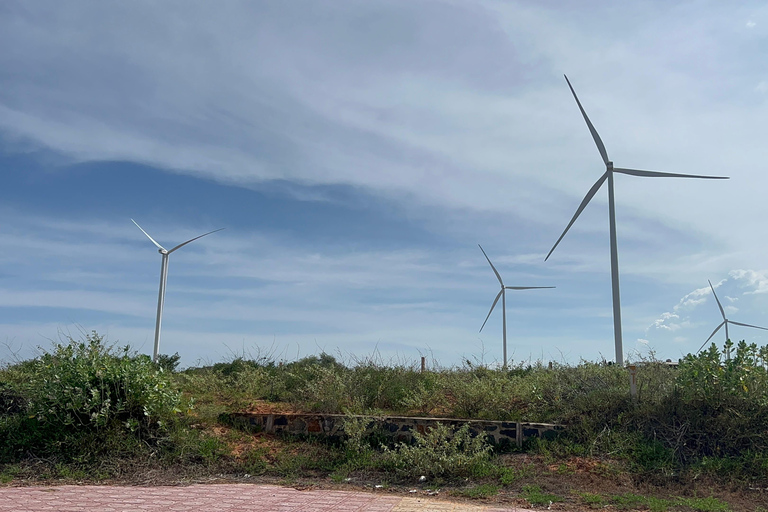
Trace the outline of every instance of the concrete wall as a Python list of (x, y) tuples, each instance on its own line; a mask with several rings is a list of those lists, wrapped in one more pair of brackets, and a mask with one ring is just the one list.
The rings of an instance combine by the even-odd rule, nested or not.
[(565, 429), (562, 425), (548, 424), (442, 418), (349, 416), (336, 414), (273, 414), (233, 413), (226, 416), (235, 425), (245, 426), (269, 433), (282, 432), (299, 435), (325, 435), (333, 437), (344, 437), (344, 420), (350, 417), (368, 420), (367, 430), (372, 431), (377, 430), (398, 442), (410, 442), (413, 438), (412, 432), (424, 433), (438, 423), (450, 426), (455, 430), (468, 423), (472, 435), (485, 435), (494, 443), (501, 446), (508, 445), (521, 446), (525, 440), (532, 438), (552, 439)]

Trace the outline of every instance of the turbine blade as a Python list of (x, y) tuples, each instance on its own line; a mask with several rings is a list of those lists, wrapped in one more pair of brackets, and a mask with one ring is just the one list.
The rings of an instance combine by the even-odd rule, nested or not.
[(764, 330), (768, 330), (768, 328), (753, 325), (737, 322), (730, 320), (728, 320), (728, 323), (747, 327), (756, 328)]
[(186, 241), (176, 246), (170, 250), (169, 249), (168, 254), (170, 254), (180, 248), (196, 240), (208, 235), (222, 230), (226, 228), (220, 228), (215, 230), (208, 232), (196, 237)]
[(563, 238), (580, 214), (589, 202), (594, 196), (607, 178), (609, 171), (606, 171), (591, 188), (581, 203), (573, 217), (559, 238), (545, 258), (545, 262), (547, 260)]
[(497, 303), (503, 292), (503, 288), (497, 295), (493, 303), (485, 320), (483, 323), (479, 332), (483, 332), (482, 331)]
[(506, 286), (503, 288), (507, 289), (516, 290), (541, 289), (550, 289), (555, 288), (557, 287), (551, 286), (546, 286), (542, 287), (538, 286)]
[(713, 336), (722, 328), (726, 321), (723, 321), (712, 333), (702, 345), (697, 352), (697, 354), (700, 352)]
[(485, 252), (479, 243), (478, 245), (486, 258), (491, 267), (500, 283), (503, 288), (504, 285), (502, 279), (499, 273), (490, 260)]
[(571, 84), (566, 75), (564, 75), (569, 87), (586, 122), (603, 160), (607, 166), (609, 162), (609, 159), (603, 143), (596, 130), (588, 117), (579, 100)]
[(686, 178), (709, 179), (729, 179), (729, 177), (715, 176), (696, 175), (675, 173), (671, 173), (656, 171), (641, 170), (622, 168), (614, 167), (614, 171), (625, 174), (642, 177), (663, 177)]
[(135, 220), (131, 219), (132, 222), (150, 239), (153, 243), (155, 245), (161, 250), (165, 251), (165, 249), (157, 242), (139, 225), (138, 224)]
[(724, 310), (719, 300), (711, 283), (712, 282), (708, 280), (708, 282), (715, 298), (718, 306), (721, 312), (722, 318), (723, 316), (724, 321), (728, 321), (725, 315)]

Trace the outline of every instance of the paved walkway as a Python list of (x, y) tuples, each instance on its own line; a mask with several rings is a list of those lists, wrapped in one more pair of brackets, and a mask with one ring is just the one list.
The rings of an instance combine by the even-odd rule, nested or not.
[(299, 491), (295, 489), (268, 485), (228, 484), (212, 484), (180, 487), (55, 486), (49, 487), (0, 487), (0, 512), (138, 512), (153, 511), (174, 512), (187, 511), (220, 512), (270, 511), (281, 512), (438, 512), (457, 511), (488, 512), (535, 512), (527, 509), (488, 507), (454, 503), (425, 498), (401, 497), (383, 494), (327, 490)]

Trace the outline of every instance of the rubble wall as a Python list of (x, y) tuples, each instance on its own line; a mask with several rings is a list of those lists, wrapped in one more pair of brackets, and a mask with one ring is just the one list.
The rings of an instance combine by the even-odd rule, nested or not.
[(298, 435), (323, 435), (344, 438), (344, 422), (349, 417), (367, 421), (366, 430), (380, 432), (398, 442), (410, 442), (413, 438), (413, 432), (425, 433), (438, 423), (449, 426), (456, 430), (468, 423), (473, 436), (484, 435), (493, 443), (501, 446), (510, 445), (522, 446), (525, 440), (533, 438), (552, 439), (564, 430), (564, 426), (555, 424), (461, 419), (421, 417), (405, 417), (389, 416), (379, 417), (332, 414), (314, 414), (296, 413), (288, 414), (233, 413), (226, 415), (233, 424), (269, 433), (288, 433)]

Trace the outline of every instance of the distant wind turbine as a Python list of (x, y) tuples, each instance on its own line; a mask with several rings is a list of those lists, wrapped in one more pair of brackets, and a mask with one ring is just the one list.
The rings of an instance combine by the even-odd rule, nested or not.
[(507, 365), (507, 344), (506, 321), (506, 302), (505, 298), (507, 289), (514, 290), (543, 289), (556, 288), (552, 286), (539, 287), (505, 286), (499, 273), (481, 246), (478, 244), (485, 257), (499, 281), (501, 288), (494, 301), (486, 318), (480, 330), (481, 333), (500, 297), (502, 298), (503, 333), (503, 368), (506, 369)]
[(614, 172), (641, 177), (667, 177), (713, 179), (728, 179), (728, 177), (694, 175), (630, 169), (615, 167), (609, 159), (603, 143), (596, 130), (589, 119), (566, 75), (564, 76), (582, 114), (606, 167), (605, 173), (598, 179), (585, 196), (569, 223), (544, 260), (546, 261), (558, 245), (578, 217), (606, 180), (608, 184), (610, 241), (613, 315), (615, 340), (615, 355), (617, 364), (623, 365), (623, 355), (620, 300), (618, 258), (614, 196)]
[(153, 356), (153, 361), (157, 362), (159, 351), (159, 345), (162, 316), (164, 304), (165, 293), (167, 278), (169, 255), (184, 246), (200, 238), (224, 229), (222, 228), (209, 232), (188, 240), (168, 250), (163, 247), (150, 236), (135, 220), (131, 219), (134, 224), (145, 234), (154, 245), (158, 247), (159, 252), (162, 256), (160, 281), (156, 321)]
[(711, 289), (721, 313), (723, 320), (701, 346), (697, 353), (701, 351), (714, 335), (725, 325), (725, 337), (726, 341), (730, 340), (728, 329), (728, 325), (729, 323), (737, 325), (765, 330), (768, 330), (768, 328), (742, 323), (730, 320), (728, 320), (725, 314), (724, 309), (721, 304), (710, 281), (708, 280)]

